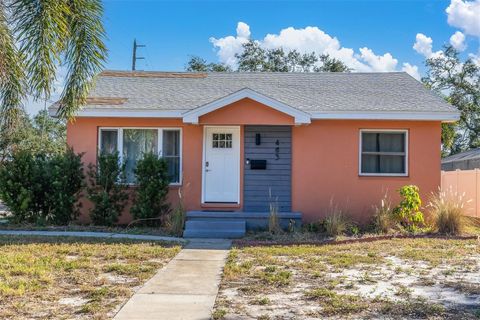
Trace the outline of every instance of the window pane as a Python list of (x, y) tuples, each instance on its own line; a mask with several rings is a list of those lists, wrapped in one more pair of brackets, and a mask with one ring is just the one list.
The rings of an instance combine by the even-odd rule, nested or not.
[(378, 155), (362, 155), (362, 173), (387, 173), (394, 174), (396, 173), (401, 174), (405, 174), (405, 156)]
[(364, 173), (379, 173), (379, 156), (375, 155), (362, 155), (361, 172)]
[(377, 142), (378, 141), (377, 137), (378, 133), (363, 132), (362, 135), (362, 151), (365, 152), (379, 152)]
[(405, 152), (405, 133), (391, 133), (387, 132), (383, 133), (375, 132), (362, 132), (362, 152)]
[(158, 153), (157, 149), (158, 141), (158, 130), (154, 129), (123, 129), (123, 153), (126, 169), (127, 182), (132, 183), (135, 181), (134, 173), (134, 169), (138, 160), (142, 158), (144, 153), (150, 153), (148, 152)]
[(163, 156), (179, 156), (180, 154), (179, 150), (180, 146), (180, 131), (178, 130), (163, 130)]
[(168, 174), (170, 182), (171, 183), (179, 183), (180, 181), (180, 157), (168, 157), (164, 158), (167, 163), (168, 169)]
[(406, 157), (402, 156), (398, 156), (382, 155), (379, 160), (380, 164), (380, 173), (401, 173), (401, 174), (405, 173), (404, 158)]
[(405, 151), (404, 146), (404, 140), (405, 134), (403, 133), (380, 133), (378, 136), (379, 141), (378, 143), (379, 147), (379, 151), (384, 152), (403, 152)]
[(117, 141), (118, 134), (117, 130), (109, 130), (104, 129), (100, 130), (100, 152), (103, 153), (112, 153), (118, 151), (117, 144), (118, 139)]
[(169, 178), (171, 183), (180, 183), (180, 130), (163, 130), (163, 158), (167, 161), (168, 171)]

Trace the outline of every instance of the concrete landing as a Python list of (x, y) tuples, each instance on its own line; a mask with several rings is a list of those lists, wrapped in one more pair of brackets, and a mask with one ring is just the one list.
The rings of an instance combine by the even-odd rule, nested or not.
[(183, 235), (184, 238), (220, 238), (227, 239), (240, 238), (245, 236), (246, 230), (246, 222), (243, 220), (229, 220), (211, 219), (209, 220), (194, 220), (186, 221), (185, 225), (185, 229)]
[(223, 269), (231, 243), (227, 240), (192, 239), (188, 245), (173, 259), (144, 285), (121, 309), (114, 318), (118, 320), (129, 319), (139, 320), (143, 319), (200, 320), (210, 319), (217, 295)]

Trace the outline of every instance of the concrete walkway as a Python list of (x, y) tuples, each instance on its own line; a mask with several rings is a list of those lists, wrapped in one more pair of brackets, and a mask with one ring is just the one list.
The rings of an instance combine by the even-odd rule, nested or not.
[(189, 244), (173, 259), (144, 285), (121, 309), (114, 318), (118, 320), (128, 319), (133, 320), (155, 319), (182, 320), (206, 320), (211, 318), (211, 313), (214, 306), (226, 258), (232, 241), (213, 239), (190, 239)]
[(130, 239), (152, 241), (170, 241), (186, 243), (188, 241), (181, 238), (164, 236), (146, 235), (135, 234), (113, 233), (103, 232), (61, 231), (38, 231), (16, 230), (0, 230), (0, 235), (13, 235), (20, 236), (18, 235), (31, 236), (43, 236), (84, 237), (105, 238), (126, 239)]

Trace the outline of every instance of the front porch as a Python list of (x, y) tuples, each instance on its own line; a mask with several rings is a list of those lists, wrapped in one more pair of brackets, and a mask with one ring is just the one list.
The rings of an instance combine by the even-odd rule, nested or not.
[[(244, 212), (224, 211), (188, 211), (186, 217), (185, 229), (183, 236), (186, 238), (240, 238), (244, 236), (247, 231), (266, 230), (268, 228), (270, 212), (256, 212), (248, 211)], [(301, 226), (302, 220), (302, 214), (299, 212), (277, 212), (280, 225), (283, 229), (288, 229), (292, 224), (296, 227)]]

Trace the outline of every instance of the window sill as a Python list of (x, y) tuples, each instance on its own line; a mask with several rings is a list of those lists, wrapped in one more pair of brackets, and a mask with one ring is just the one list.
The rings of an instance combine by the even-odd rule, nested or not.
[(241, 205), (238, 203), (201, 203), (201, 207), (204, 208), (241, 208)]
[(396, 177), (407, 178), (410, 176), (407, 174), (379, 174), (373, 173), (371, 174), (361, 173), (357, 176), (362, 177)]
[[(182, 187), (182, 184), (180, 183), (171, 183), (173, 184), (169, 184), (169, 187), (177, 188)], [(128, 188), (129, 187), (133, 187), (134, 188), (138, 187), (138, 185), (133, 183), (127, 183)]]

